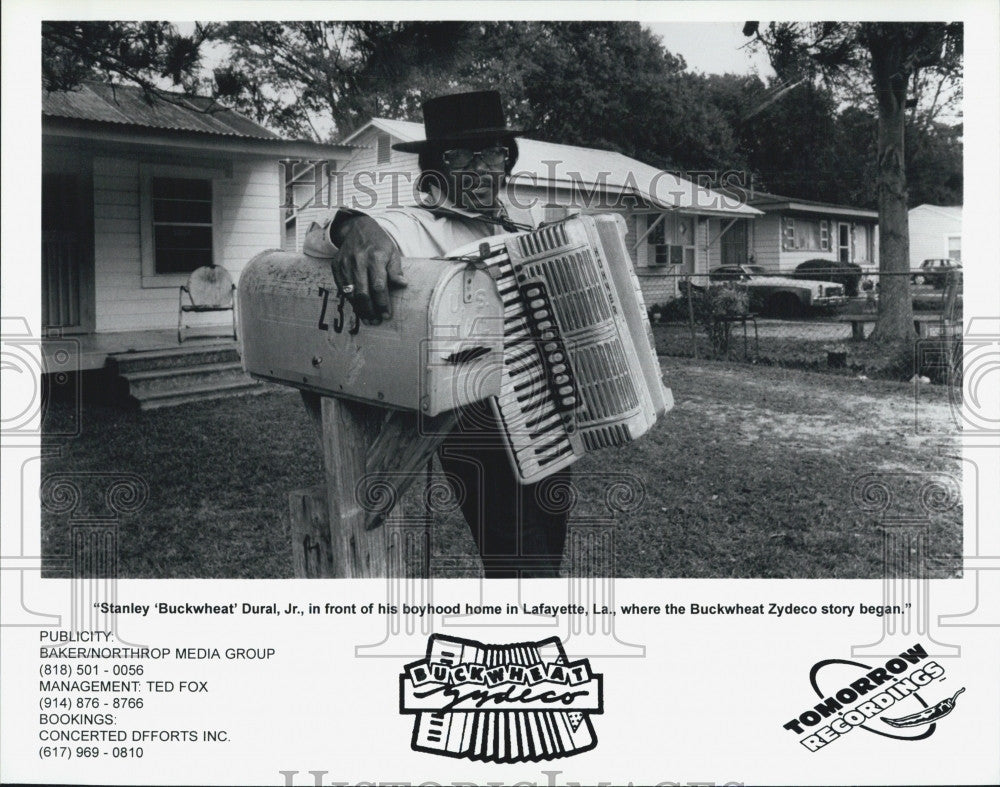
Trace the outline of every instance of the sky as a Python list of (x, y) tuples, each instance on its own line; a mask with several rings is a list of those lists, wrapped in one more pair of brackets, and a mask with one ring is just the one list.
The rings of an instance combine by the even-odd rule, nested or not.
[(654, 33), (660, 36), (666, 49), (672, 53), (683, 56), (690, 70), (705, 73), (731, 73), (744, 74), (757, 73), (763, 78), (775, 74), (764, 53), (752, 53), (745, 45), (749, 40), (741, 33), (743, 23), (713, 22), (681, 23), (671, 22), (667, 23), (651, 23), (647, 25)]

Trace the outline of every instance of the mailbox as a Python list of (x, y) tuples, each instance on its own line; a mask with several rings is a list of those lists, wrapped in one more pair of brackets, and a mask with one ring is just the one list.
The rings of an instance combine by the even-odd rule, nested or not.
[(362, 324), (346, 298), (339, 295), (328, 261), (282, 251), (265, 251), (252, 259), (239, 277), (238, 304), (243, 366), (254, 377), (326, 395), (351, 398), (390, 408), (421, 411), (429, 417), (499, 394), (503, 364), (503, 305), (493, 280), (485, 270), (463, 261), (404, 258), (401, 265), (409, 286), (390, 290), (393, 317), (376, 326)]

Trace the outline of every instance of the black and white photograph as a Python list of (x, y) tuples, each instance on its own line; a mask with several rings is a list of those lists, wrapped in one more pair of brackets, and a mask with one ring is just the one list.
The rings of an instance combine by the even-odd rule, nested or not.
[[(883, 569), (880, 494), (920, 524), (926, 549), (946, 557), (962, 553), (961, 463), (940, 445), (957, 446), (962, 378), (963, 24), (746, 23), (740, 31), (701, 25), (704, 35), (730, 34), (733, 49), (716, 54), (723, 74), (692, 67), (668, 46), (685, 28), (627, 22), (260, 22), (212, 23), (45, 23), (42, 28), (42, 327), (58, 338), (45, 352), (74, 370), (63, 385), (50, 385), (42, 435), (76, 430), (42, 466), (43, 551), (67, 552), (74, 517), (108, 514), (102, 471), (112, 465), (136, 475), (116, 532), (120, 577), (378, 576), (400, 570), (439, 576), (532, 577), (597, 570), (623, 577), (877, 578)], [(574, 521), (602, 520), (614, 550), (586, 566), (564, 553)], [(934, 440), (909, 432), (915, 389), (922, 426)], [(943, 564), (932, 576), (958, 576)]]
[(3, 783), (285, 784), (384, 783), (995, 783), (1000, 602), (995, 498), (1000, 315), (998, 271), (998, 12), (988, 2), (954, 4), (746, 3), (545, 4), (345, 3), (12, 4), (4, 13), (2, 618)]

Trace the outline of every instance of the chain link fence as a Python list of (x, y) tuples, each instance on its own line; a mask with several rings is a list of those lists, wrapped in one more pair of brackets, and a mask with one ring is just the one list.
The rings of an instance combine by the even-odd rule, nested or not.
[[(915, 375), (941, 384), (961, 384), (962, 279), (959, 267), (936, 272), (888, 274), (875, 271), (847, 272), (833, 268), (808, 272), (777, 274), (752, 266), (724, 266), (706, 274), (667, 274), (659, 277), (652, 298), (647, 278), (643, 283), (658, 354), (813, 369), (883, 379), (910, 380)], [(908, 344), (880, 342), (876, 329), (885, 290), (902, 288), (910, 295), (914, 332)]]

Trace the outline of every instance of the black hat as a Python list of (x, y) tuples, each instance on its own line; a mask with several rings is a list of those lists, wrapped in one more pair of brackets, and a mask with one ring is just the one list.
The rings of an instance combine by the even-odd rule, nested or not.
[(408, 152), (419, 152), (432, 145), (445, 147), (485, 139), (501, 137), (512, 137), (523, 132), (507, 128), (499, 92), (491, 90), (446, 95), (430, 99), (423, 104), (423, 111), (425, 130), (425, 140), (393, 144), (393, 149)]

